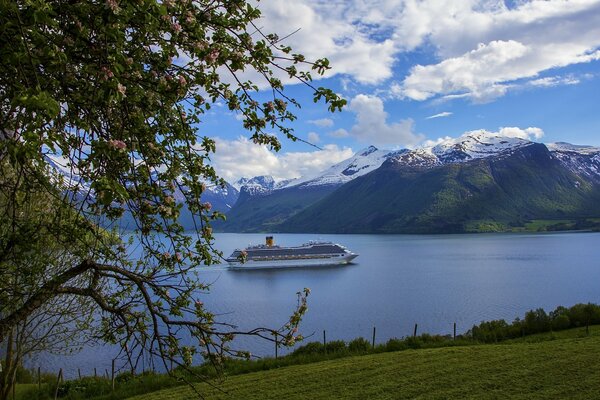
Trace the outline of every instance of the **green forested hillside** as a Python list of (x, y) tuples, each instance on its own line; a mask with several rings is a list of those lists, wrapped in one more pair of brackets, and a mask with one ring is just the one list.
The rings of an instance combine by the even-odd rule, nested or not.
[(566, 169), (559, 161), (552, 157), (543, 144), (532, 144), (503, 157), (495, 157), (425, 169), (387, 163), (377, 170), (344, 185), (323, 199), (281, 223), (278, 228), (286, 232), (385, 233), (428, 233), (461, 232), (478, 229), (479, 224), (502, 230), (512, 226), (520, 226), (533, 219), (574, 219), (600, 216), (600, 188)]
[(227, 214), (227, 221), (215, 223), (214, 227), (216, 231), (237, 232), (250, 232), (273, 231), (280, 224), (292, 216), (334, 191), (336, 186), (317, 186), (313, 187), (295, 187), (278, 190), (266, 195), (257, 195), (251, 196), (246, 193), (242, 192), (235, 205)]

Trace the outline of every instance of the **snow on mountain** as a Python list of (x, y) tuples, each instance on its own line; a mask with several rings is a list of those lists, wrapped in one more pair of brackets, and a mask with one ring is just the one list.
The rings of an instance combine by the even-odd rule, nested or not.
[(382, 150), (372, 146), (363, 149), (348, 159), (332, 166), (326, 170), (315, 175), (303, 177), (291, 180), (284, 184), (280, 183), (276, 189), (296, 186), (301, 187), (305, 187), (327, 185), (340, 185), (366, 174), (380, 167), (384, 161), (401, 153), (407, 150), (394, 151)]
[(569, 143), (563, 142), (557, 142), (553, 143), (547, 143), (546, 146), (550, 151), (555, 152), (567, 152), (576, 153), (584, 155), (592, 155), (600, 153), (600, 147), (597, 147), (585, 145), (574, 145)]
[(555, 143), (550, 143), (546, 144), (547, 147), (555, 157), (561, 161), (568, 169), (577, 174), (581, 174), (598, 182), (600, 182), (600, 148), (598, 147), (579, 145), (575, 145), (563, 142), (559, 142)]
[(512, 152), (514, 150), (528, 145), (533, 142), (525, 139), (514, 137), (510, 137), (493, 134), (484, 130), (473, 131), (468, 132), (457, 138), (446, 138), (432, 145), (419, 148), (402, 153), (392, 159), (397, 163), (416, 167), (429, 168), (445, 164), (466, 162), (471, 160), (484, 158)]
[(275, 181), (272, 176), (262, 175), (264, 176), (258, 176), (251, 178), (241, 178), (232, 185), (241, 192), (243, 191), (251, 195), (256, 195), (265, 194), (271, 192), (276, 186)]
[[(71, 165), (70, 161), (64, 156), (52, 154), (46, 154), (46, 160), (49, 166), (54, 173), (56, 178), (62, 177), (62, 184), (65, 190), (71, 192), (74, 196), (89, 199), (93, 198), (94, 193), (89, 184), (80, 176), (76, 167)], [(202, 196), (202, 201), (210, 201), (215, 209), (224, 212), (229, 210), (233, 205), (239, 195), (239, 191), (233, 186), (227, 183), (223, 186), (217, 185), (215, 183), (206, 181), (206, 190)], [(181, 188), (177, 187), (173, 195), (176, 201), (181, 203), (185, 201), (185, 195), (182, 191), (186, 190), (185, 186)], [(152, 176), (156, 179), (158, 177)]]

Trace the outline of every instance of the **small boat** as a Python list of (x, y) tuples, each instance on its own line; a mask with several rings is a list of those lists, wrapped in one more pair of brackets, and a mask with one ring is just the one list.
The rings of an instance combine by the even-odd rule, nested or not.
[(231, 269), (257, 269), (324, 266), (347, 264), (359, 255), (353, 253), (341, 245), (330, 242), (312, 241), (296, 247), (291, 247), (279, 246), (274, 244), (273, 236), (266, 236), (266, 243), (262, 245), (250, 246), (244, 249), (237, 249), (226, 259)]

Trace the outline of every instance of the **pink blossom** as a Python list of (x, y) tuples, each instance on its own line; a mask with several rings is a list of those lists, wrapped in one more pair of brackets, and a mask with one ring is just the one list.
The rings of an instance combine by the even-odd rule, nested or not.
[(123, 150), (126, 148), (126, 144), (124, 141), (118, 140), (111, 140), (108, 142), (108, 146), (113, 149), (119, 150)]
[(172, 30), (177, 34), (181, 32), (182, 30), (182, 28), (180, 24), (176, 22), (172, 24)]
[(202, 206), (204, 209), (208, 211), (211, 210), (212, 206), (213, 205), (209, 202), (205, 202)]
[(211, 64), (216, 62), (219, 56), (219, 51), (218, 49), (214, 49), (210, 51), (210, 53), (206, 55), (205, 60), (207, 63)]
[(192, 13), (190, 12), (189, 11), (186, 15), (186, 21), (188, 24), (192, 24), (195, 20), (195, 19)]
[(117, 0), (106, 0), (106, 6), (114, 13), (118, 12), (119, 11), (118, 2)]
[(187, 84), (187, 80), (186, 79), (183, 75), (179, 75), (178, 79), (181, 86), (185, 86)]
[(126, 87), (120, 83), (118, 83), (117, 88), (118, 92), (124, 97), (126, 97)]

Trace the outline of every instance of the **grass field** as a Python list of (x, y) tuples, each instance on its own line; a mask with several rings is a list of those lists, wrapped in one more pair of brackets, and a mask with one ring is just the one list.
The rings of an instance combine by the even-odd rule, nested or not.
[[(358, 356), (241, 375), (226, 378), (214, 388), (206, 384), (196, 385), (206, 399), (413, 399), (508, 399), (587, 399), (600, 398), (600, 327), (594, 327), (590, 336), (584, 336), (582, 329), (536, 336), (501, 344), (414, 350)], [(194, 398), (194, 392), (189, 386), (180, 386), (132, 398), (136, 400), (177, 400)]]

